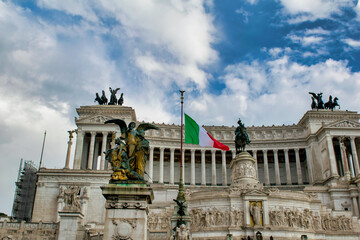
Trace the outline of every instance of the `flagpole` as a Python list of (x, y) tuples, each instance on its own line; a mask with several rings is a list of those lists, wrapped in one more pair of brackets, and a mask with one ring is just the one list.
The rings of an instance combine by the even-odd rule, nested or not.
[(183, 178), (183, 139), (183, 104), (184, 96), (183, 96), (185, 91), (184, 90), (180, 90), (181, 96), (180, 98), (181, 102), (181, 136), (180, 155), (180, 176), (179, 189), (177, 197), (178, 202), (179, 201), (185, 201), (184, 189)]

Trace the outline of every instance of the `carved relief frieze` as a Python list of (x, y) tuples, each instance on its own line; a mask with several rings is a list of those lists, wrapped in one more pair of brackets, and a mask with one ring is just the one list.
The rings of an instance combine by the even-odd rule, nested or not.
[(105, 208), (110, 209), (138, 209), (147, 210), (147, 206), (144, 202), (130, 201), (109, 200), (108, 201), (107, 199), (105, 206)]
[(351, 218), (344, 216), (346, 215), (337, 216), (333, 216), (329, 213), (330, 214), (321, 215), (317, 212), (314, 212), (308, 209), (298, 209), (280, 208), (269, 210), (269, 214), (270, 224), (273, 226), (288, 227), (295, 228), (312, 229), (318, 231), (324, 230), (325, 231), (347, 231), (352, 230), (352, 225)]
[(158, 212), (150, 211), (148, 217), (148, 229), (151, 231), (167, 231), (170, 225), (170, 215), (168, 214), (164, 211)]
[(206, 230), (206, 229), (214, 227), (229, 226), (239, 226), (239, 227), (243, 225), (243, 217), (244, 215), (242, 211), (238, 209), (232, 208), (229, 210), (220, 210), (216, 208), (202, 209), (204, 208), (196, 208), (191, 210), (189, 214), (192, 220), (191, 225), (191, 229), (193, 232)]

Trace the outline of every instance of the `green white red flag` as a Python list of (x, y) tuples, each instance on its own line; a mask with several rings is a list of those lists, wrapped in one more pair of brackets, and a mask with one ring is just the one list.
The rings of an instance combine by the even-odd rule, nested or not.
[(212, 137), (203, 127), (198, 124), (190, 117), (186, 114), (184, 114), (185, 118), (185, 143), (195, 144), (200, 146), (217, 148), (223, 150), (228, 151), (229, 147), (221, 143), (217, 140)]

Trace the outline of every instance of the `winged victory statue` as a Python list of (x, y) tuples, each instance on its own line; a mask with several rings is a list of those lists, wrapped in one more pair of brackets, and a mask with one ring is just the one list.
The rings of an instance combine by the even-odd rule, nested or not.
[(139, 180), (144, 181), (145, 167), (149, 152), (149, 141), (145, 139), (145, 131), (152, 129), (160, 129), (152, 124), (146, 123), (140, 123), (135, 130), (136, 124), (135, 122), (130, 122), (128, 127), (123, 119), (113, 119), (105, 122), (105, 124), (113, 123), (118, 125), (121, 131), (121, 136), (115, 140), (116, 147), (105, 152), (105, 157), (110, 163), (112, 167), (113, 173), (111, 177), (111, 181), (128, 180)]

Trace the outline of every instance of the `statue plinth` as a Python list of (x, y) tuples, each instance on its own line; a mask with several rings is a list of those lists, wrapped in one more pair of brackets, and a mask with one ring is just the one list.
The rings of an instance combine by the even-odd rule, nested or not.
[(81, 233), (82, 232), (78, 231), (80, 227), (82, 224), (82, 220), (84, 216), (80, 211), (76, 211), (70, 210), (69, 211), (65, 210), (58, 213), (60, 218), (59, 225), (59, 234), (58, 238), (59, 240), (78, 239), (81, 237)]
[(242, 152), (238, 154), (237, 154), (230, 164), (230, 167), (232, 171), (231, 174), (231, 186), (238, 186), (246, 184), (257, 184), (259, 183), (257, 175), (257, 173), (255, 165), (256, 160), (247, 152)]
[(148, 204), (151, 204), (154, 198), (153, 191), (151, 187), (145, 183), (130, 183), (130, 181), (125, 184), (110, 184), (101, 187), (103, 195), (106, 199), (106, 203), (105, 205), (106, 211), (104, 233), (104, 240), (123, 239), (142, 239), (147, 240), (148, 238), (147, 220), (148, 212)]

